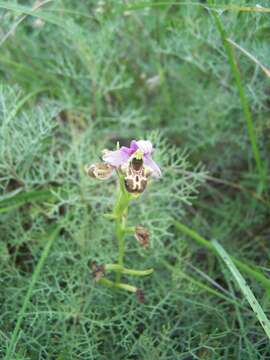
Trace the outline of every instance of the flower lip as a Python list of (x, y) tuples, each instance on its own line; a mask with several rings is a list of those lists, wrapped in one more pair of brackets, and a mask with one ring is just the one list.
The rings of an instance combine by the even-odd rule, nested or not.
[(135, 141), (137, 140), (132, 140), (129, 147), (122, 147), (118, 150), (106, 152), (103, 156), (103, 160), (107, 163), (115, 167), (119, 167), (122, 165), (128, 164), (130, 160), (134, 157), (138, 159), (142, 159), (145, 166), (151, 169), (153, 176), (157, 178), (161, 176), (161, 171), (158, 165), (154, 161), (151, 157), (151, 155), (153, 152), (153, 148), (152, 143), (148, 140), (143, 140)]

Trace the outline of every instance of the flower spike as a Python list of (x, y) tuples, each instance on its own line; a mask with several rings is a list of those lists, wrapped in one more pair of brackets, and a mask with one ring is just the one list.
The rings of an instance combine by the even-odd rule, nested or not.
[[(107, 286), (110, 288), (125, 290), (131, 292), (136, 293), (137, 298), (140, 303), (144, 302), (144, 293), (140, 288), (124, 283), (120, 282), (122, 275), (129, 276), (146, 276), (152, 273), (153, 269), (142, 270), (128, 269), (124, 267), (125, 241), (125, 236), (132, 231), (134, 234), (134, 227), (127, 226), (127, 219), (129, 203), (134, 197), (143, 193), (147, 186), (148, 180), (151, 177), (159, 178), (161, 174), (160, 168), (152, 158), (153, 150), (152, 143), (148, 140), (132, 140), (129, 147), (121, 146), (117, 145), (116, 151), (103, 150), (102, 155), (103, 163), (99, 163), (93, 164), (85, 168), (85, 171), (88, 176), (101, 180), (107, 180), (116, 172), (119, 182), (118, 191), (119, 191), (115, 205), (112, 214), (106, 214), (106, 217), (115, 221), (119, 252), (117, 264), (112, 264), (98, 265), (95, 261), (92, 265), (92, 274), (95, 281)], [(135, 229), (135, 237), (141, 246), (148, 247), (150, 231), (139, 225)], [(105, 277), (105, 271), (110, 273), (112, 271), (116, 273), (114, 282)]]

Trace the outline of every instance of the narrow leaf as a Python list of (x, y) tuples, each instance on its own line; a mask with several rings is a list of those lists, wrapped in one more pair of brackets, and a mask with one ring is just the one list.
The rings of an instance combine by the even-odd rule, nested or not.
[(231, 272), (236, 282), (237, 283), (246, 299), (249, 303), (256, 316), (263, 328), (269, 339), (270, 339), (270, 323), (264, 312), (262, 308), (258, 302), (250, 288), (247, 284), (245, 280), (233, 262), (231, 257), (229, 255), (225, 250), (217, 241), (213, 240), (212, 243), (216, 251), (223, 260)]

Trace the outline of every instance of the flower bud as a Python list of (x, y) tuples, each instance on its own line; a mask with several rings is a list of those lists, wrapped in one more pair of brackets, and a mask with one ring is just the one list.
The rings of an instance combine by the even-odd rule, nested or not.
[(85, 167), (85, 171), (88, 176), (101, 180), (106, 180), (110, 178), (112, 176), (114, 169), (110, 164), (104, 163), (96, 163)]
[(139, 225), (137, 225), (135, 231), (135, 235), (136, 239), (141, 246), (145, 247), (145, 248), (149, 246), (149, 240), (150, 234), (149, 230)]

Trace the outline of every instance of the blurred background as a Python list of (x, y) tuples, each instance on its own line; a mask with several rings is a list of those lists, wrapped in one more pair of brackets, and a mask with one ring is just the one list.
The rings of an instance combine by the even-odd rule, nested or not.
[[(261, 305), (266, 316), (269, 312), (269, 158), (270, 104), (269, 100), (270, 52), (269, 1), (199, 1), (173, 2), (113, 0), (101, 1), (48, 0), (44, 1), (0, 1), (0, 305), (0, 355), (6, 359), (148, 359), (176, 360), (211, 359), (270, 359), (269, 332), (268, 336), (228, 268), (211, 247), (199, 240), (217, 240), (230, 255), (234, 255), (241, 263), (239, 268)], [(130, 223), (147, 226), (151, 233), (151, 247), (147, 250), (140, 248), (132, 236), (127, 239), (126, 266), (140, 268), (155, 267), (154, 275), (134, 282), (145, 290), (146, 304), (139, 304), (133, 295), (115, 292), (93, 282), (89, 263), (112, 263), (116, 260), (117, 250), (112, 223), (102, 215), (112, 208), (115, 198), (115, 180), (100, 183), (84, 174), (84, 166), (99, 160), (103, 148), (115, 149), (117, 141), (126, 146), (133, 139), (151, 139), (155, 148), (154, 158), (162, 169), (162, 179), (152, 182), (145, 193), (130, 209)]]

